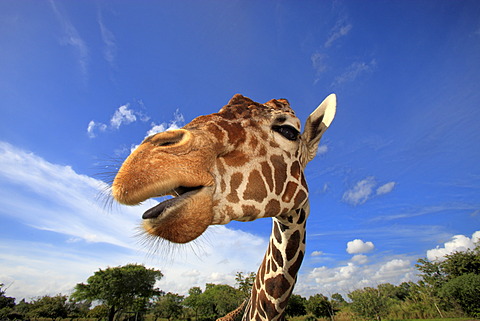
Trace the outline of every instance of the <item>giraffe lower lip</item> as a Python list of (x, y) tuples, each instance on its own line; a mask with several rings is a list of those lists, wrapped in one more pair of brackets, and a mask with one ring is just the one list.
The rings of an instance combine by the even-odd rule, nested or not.
[(169, 208), (191, 196), (201, 189), (203, 187), (201, 186), (193, 188), (180, 187), (175, 189), (175, 192), (180, 194), (179, 196), (172, 198), (162, 202), (146, 211), (142, 216), (142, 219), (155, 219), (159, 217)]

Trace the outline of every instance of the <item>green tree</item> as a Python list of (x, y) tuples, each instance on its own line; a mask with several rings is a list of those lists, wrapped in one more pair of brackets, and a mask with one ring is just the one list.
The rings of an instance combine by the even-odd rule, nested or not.
[[(417, 269), (421, 272), (420, 275), (422, 279), (419, 283), (429, 295), (432, 303), (440, 315), (443, 316), (441, 310), (450, 306), (453, 298), (462, 307), (470, 306), (470, 302), (467, 297), (462, 296), (458, 296), (454, 298), (448, 296), (447, 294), (452, 292), (454, 287), (458, 291), (460, 291), (459, 287), (464, 286), (466, 294), (470, 291), (467, 283), (462, 280), (455, 282), (452, 281), (464, 275), (471, 274), (477, 275), (480, 274), (480, 244), (476, 244), (474, 249), (463, 251), (458, 251), (448, 255), (440, 260), (430, 261), (425, 258), (418, 260)], [(444, 286), (450, 291), (442, 290)], [(451, 282), (452, 285), (446, 286)], [(464, 302), (461, 300), (467, 300)]]
[(337, 293), (333, 293), (331, 297), (332, 301), (334, 301), (338, 303), (340, 305), (345, 305), (347, 302), (346, 301), (341, 294)]
[(4, 285), (0, 283), (0, 320), (3, 320), (7, 318), (12, 313), (13, 309), (15, 306), (15, 298), (5, 296), (5, 290), (2, 289)]
[(442, 268), (442, 263), (439, 261), (431, 261), (426, 258), (422, 258), (417, 260), (416, 268), (420, 271), (419, 275), (422, 279), (423, 282), (429, 285), (435, 289), (439, 289), (447, 280), (446, 276)]
[(155, 283), (161, 279), (163, 275), (159, 270), (147, 269), (142, 265), (131, 264), (123, 266), (110, 268), (104, 270), (100, 269), (87, 279), (87, 283), (80, 283), (76, 285), (72, 298), (79, 300), (95, 301), (96, 300), (109, 307), (108, 321), (113, 321), (115, 314), (124, 308), (133, 308), (135, 305), (137, 310), (145, 309), (149, 299), (155, 295), (160, 295), (160, 290), (155, 287)]
[(153, 303), (151, 310), (155, 317), (155, 321), (159, 318), (165, 318), (169, 320), (169, 321), (173, 319), (173, 318), (177, 318), (181, 316), (183, 311), (183, 307), (182, 303), (184, 299), (184, 297), (177, 294), (171, 293), (166, 293), (166, 294), (158, 297)]
[(369, 319), (375, 319), (379, 321), (389, 313), (390, 302), (388, 297), (378, 289), (368, 287), (356, 290), (348, 293), (348, 297), (353, 301), (350, 306), (353, 312), (364, 318)]
[(440, 260), (431, 261), (426, 258), (418, 259), (416, 266), (419, 271), (423, 281), (437, 289), (438, 289), (448, 281), (456, 277), (466, 274), (480, 274), (480, 244), (477, 244), (474, 249), (469, 249), (465, 251), (457, 251), (451, 254), (449, 254)]
[(237, 272), (235, 278), (238, 289), (243, 293), (246, 298), (250, 295), (251, 291), (253, 285), (255, 280), (256, 274), (255, 272), (251, 272), (246, 276), (243, 275), (243, 272)]
[(104, 304), (99, 304), (101, 305), (98, 305), (88, 311), (87, 316), (89, 318), (96, 318), (97, 320), (101, 320), (108, 317), (109, 312), (110, 310), (108, 306)]
[(411, 295), (411, 292), (416, 283), (410, 281), (408, 282), (403, 282), (397, 286), (396, 287), (395, 295), (399, 300), (404, 301)]
[(285, 310), (285, 314), (292, 317), (297, 316), (302, 316), (307, 314), (306, 307), (307, 299), (299, 295), (293, 294), (290, 297)]
[(78, 301), (71, 299), (66, 303), (68, 315), (68, 317), (73, 318), (83, 318), (87, 316), (90, 310), (91, 305), (91, 301)]
[(204, 292), (200, 295), (200, 303), (201, 305), (200, 314), (204, 317), (208, 319), (216, 319), (223, 316), (237, 308), (241, 303), (244, 297), (242, 292), (228, 285), (224, 285), (206, 284), (206, 288)]
[(24, 320), (28, 314), (32, 306), (32, 304), (25, 301), (25, 299), (22, 299), (15, 307), (15, 313), (16, 313), (23, 317), (16, 318)]
[(480, 244), (473, 249), (469, 249), (465, 251), (459, 251), (449, 254), (445, 256), (446, 259), (441, 263), (441, 267), (443, 272), (448, 280), (467, 274), (480, 274)]
[(385, 283), (378, 285), (377, 289), (378, 288), (382, 294), (393, 300), (398, 301), (404, 301), (408, 296), (410, 292), (410, 289), (413, 284), (413, 282), (403, 282), (403, 283), (397, 286), (394, 285), (390, 283)]
[(193, 287), (189, 289), (188, 293), (189, 295), (184, 299), (183, 304), (193, 310), (195, 314), (195, 321), (196, 319), (197, 321), (199, 312), (202, 307), (202, 302), (201, 297), (202, 291), (200, 287)]
[(334, 307), (327, 297), (321, 294), (316, 294), (309, 297), (306, 303), (306, 307), (307, 311), (313, 314), (316, 318), (324, 317), (333, 320), (334, 316), (338, 311)]
[(60, 294), (52, 297), (50, 296), (44, 296), (38, 299), (34, 300), (31, 304), (29, 311), (27, 315), (31, 317), (38, 318), (51, 318), (52, 320), (58, 318), (67, 318), (68, 314), (67, 296)]
[(469, 274), (464, 274), (454, 278), (444, 284), (440, 292), (443, 296), (456, 301), (469, 316), (476, 318), (480, 318), (480, 275), (471, 273)]

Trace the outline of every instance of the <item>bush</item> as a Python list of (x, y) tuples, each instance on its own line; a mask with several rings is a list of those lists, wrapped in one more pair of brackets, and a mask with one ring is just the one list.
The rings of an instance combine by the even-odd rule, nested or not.
[(476, 274), (465, 274), (458, 277), (452, 279), (443, 285), (440, 292), (443, 296), (454, 300), (461, 306), (465, 313), (472, 317), (480, 318), (480, 302), (479, 298), (480, 288), (480, 275)]

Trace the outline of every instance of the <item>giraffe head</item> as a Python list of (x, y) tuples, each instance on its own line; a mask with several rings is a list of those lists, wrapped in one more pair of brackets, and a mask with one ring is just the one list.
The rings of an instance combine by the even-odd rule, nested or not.
[(115, 177), (112, 187), (113, 197), (122, 204), (136, 205), (150, 198), (168, 195), (174, 196), (143, 213), (143, 226), (147, 233), (177, 243), (185, 243), (193, 240), (202, 234), (209, 225), (225, 224), (232, 220), (249, 221), (264, 217), (280, 217), (305, 205), (308, 197), (308, 190), (303, 171), (307, 163), (314, 158), (321, 137), (334, 118), (336, 106), (336, 98), (334, 94), (327, 97), (309, 117), (301, 134), (300, 122), (285, 99), (271, 100), (264, 104), (257, 103), (247, 98), (237, 94), (217, 113), (196, 118), (182, 128), (153, 135), (145, 139), (142, 143), (125, 161)]

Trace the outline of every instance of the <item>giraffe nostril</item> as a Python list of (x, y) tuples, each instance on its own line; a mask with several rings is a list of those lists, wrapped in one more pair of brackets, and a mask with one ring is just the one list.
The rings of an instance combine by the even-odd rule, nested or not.
[(184, 140), (186, 132), (182, 130), (176, 130), (172, 131), (169, 131), (161, 133), (159, 133), (146, 139), (146, 143), (147, 141), (156, 146), (162, 147), (166, 147), (176, 145), (183, 141)]
[(173, 145), (176, 143), (177, 143), (181, 140), (177, 140), (173, 141), (165, 141), (155, 145), (159, 146), (163, 146), (162, 147)]

